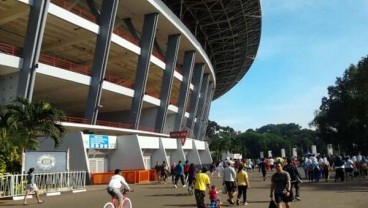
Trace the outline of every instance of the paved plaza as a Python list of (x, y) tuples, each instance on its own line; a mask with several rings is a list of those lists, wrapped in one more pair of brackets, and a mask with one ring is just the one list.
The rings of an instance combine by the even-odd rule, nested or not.
[[(301, 189), (301, 201), (292, 202), (292, 208), (368, 208), (368, 178), (359, 178), (351, 181), (339, 182), (335, 183), (334, 181), (315, 183), (303, 182)], [(183, 208), (195, 207), (195, 200), (194, 196), (189, 196), (187, 189), (180, 186), (175, 189), (170, 182), (167, 184), (135, 184), (131, 185), (136, 191), (132, 193), (128, 193), (128, 197), (132, 200), (133, 207), (140, 208), (149, 208), (168, 207), (176, 208), (185, 207)], [(42, 199), (45, 200), (45, 204), (37, 204), (35, 199), (27, 200), (30, 204), (26, 207), (53, 208), (83, 208), (87, 207), (94, 208), (102, 208), (105, 202), (109, 201), (110, 199), (105, 190), (105, 185), (87, 186), (87, 191), (79, 193), (63, 193), (59, 196), (49, 196), (41, 195)], [(226, 195), (221, 193), (219, 195), (223, 202), (222, 207), (238, 207), (261, 208), (267, 208), (269, 200), (270, 178), (272, 173), (268, 173), (266, 181), (263, 181), (260, 173), (257, 171), (249, 175), (250, 179), (251, 187), (248, 191), (248, 206), (243, 206), (230, 205), (226, 200)], [(0, 200), (0, 208), (23, 207), (22, 201), (4, 200)], [(210, 179), (212, 183), (221, 186), (221, 179), (214, 177)], [(208, 203), (208, 193), (206, 199)]]

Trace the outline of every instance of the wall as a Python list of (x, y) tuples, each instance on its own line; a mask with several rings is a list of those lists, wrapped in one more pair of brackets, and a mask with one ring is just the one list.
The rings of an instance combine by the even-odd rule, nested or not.
[[(75, 171), (80, 170), (87, 171), (87, 177), (90, 173), (87, 153), (82, 138), (82, 133), (80, 132), (75, 132), (73, 133), (67, 133), (64, 137), (58, 148), (54, 148), (54, 141), (51, 139), (40, 138), (38, 141), (39, 141), (39, 150), (42, 151), (66, 150), (69, 148), (69, 156), (70, 158), (69, 163), (70, 171)], [(89, 183), (89, 178), (88, 176), (87, 179), (87, 183)]]
[(138, 135), (127, 135), (125, 136), (118, 136), (117, 139), (117, 146), (116, 150), (111, 151), (111, 152), (108, 157), (109, 163), (108, 169), (112, 170), (116, 169), (118, 168), (123, 170), (144, 169), (145, 169), (143, 159), (143, 155), (138, 140)]
[(9, 74), (1, 76), (0, 77), (0, 105), (3, 105), (8, 103), (12, 101), (16, 98), (17, 93), (18, 77), (18, 73), (11, 73), (13, 74)]

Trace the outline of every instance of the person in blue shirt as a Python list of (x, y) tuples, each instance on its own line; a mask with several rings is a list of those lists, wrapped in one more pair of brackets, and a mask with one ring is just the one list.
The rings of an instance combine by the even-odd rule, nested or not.
[(180, 160), (176, 166), (175, 169), (175, 179), (174, 188), (177, 188), (177, 183), (180, 177), (181, 182), (183, 187), (186, 187), (184, 179), (184, 167), (181, 160)]

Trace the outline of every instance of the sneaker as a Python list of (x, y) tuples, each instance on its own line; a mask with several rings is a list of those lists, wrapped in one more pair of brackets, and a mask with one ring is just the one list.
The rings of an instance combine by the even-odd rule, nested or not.
[(296, 198), (299, 202), (301, 199), (300, 197), (295, 197), (295, 200)]
[(243, 205), (248, 205), (248, 203), (246, 202), (244, 202)]
[(44, 203), (44, 201), (38, 201), (38, 204), (40, 204)]
[(239, 199), (237, 199), (236, 204), (237, 205), (239, 205)]
[(184, 187), (186, 187), (185, 183), (183, 186)]
[(233, 202), (229, 199), (226, 200), (231, 204), (234, 204), (234, 202)]
[(177, 188), (177, 185), (174, 185), (174, 188)]

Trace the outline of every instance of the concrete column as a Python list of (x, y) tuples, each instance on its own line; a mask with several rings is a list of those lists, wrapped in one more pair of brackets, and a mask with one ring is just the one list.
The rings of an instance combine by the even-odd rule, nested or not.
[(158, 129), (160, 133), (163, 133), (164, 128), (166, 119), (167, 111), (170, 99), (173, 82), (174, 77), (174, 73), (176, 66), (179, 48), (181, 37), (180, 35), (170, 35), (168, 39), (168, 46), (165, 58), (166, 60), (166, 65), (165, 70), (163, 73), (163, 77), (161, 87), (160, 99), (161, 101), (157, 113), (155, 128)]
[(184, 56), (183, 71), (183, 79), (181, 83), (179, 95), (178, 106), (178, 112), (175, 119), (175, 123), (174, 130), (178, 131), (182, 129), (182, 124), (186, 108), (187, 99), (190, 88), (190, 82), (192, 78), (192, 74), (194, 63), (195, 56), (196, 52), (194, 51), (187, 51)]
[(202, 120), (203, 115), (205, 108), (204, 109), (205, 105), (209, 87), (209, 74), (205, 74), (203, 78), (202, 83), (200, 95), (196, 117), (196, 121), (194, 127), (193, 135), (193, 139), (199, 139), (198, 136), (198, 135), (200, 131), (200, 127)]
[(208, 119), (211, 103), (214, 93), (213, 82), (210, 82), (209, 85), (209, 92), (206, 99), (205, 105), (205, 109), (203, 114), (202, 119), (200, 123), (199, 131), (200, 133), (197, 137), (197, 139), (202, 140), (205, 135), (206, 130), (207, 126)]
[(141, 42), (141, 52), (139, 56), (138, 61), (135, 79), (134, 88), (134, 95), (132, 101), (130, 114), (129, 118), (129, 122), (133, 127), (134, 129), (138, 129), (143, 103), (143, 99), (145, 92), (146, 85), (149, 72), (149, 67), (150, 59), (152, 52), (157, 27), (158, 17), (159, 15), (155, 13), (151, 14), (145, 15), (143, 26), (143, 30)]
[(19, 78), (17, 93), (17, 96), (20, 96), (32, 101), (33, 92), (34, 84), (36, 76), (36, 70), (38, 66), (38, 62), (42, 43), (44, 31), (48, 13), (48, 8), (51, 0), (39, 0), (37, 1), (33, 1), (33, 5), (31, 6), (30, 11), (28, 22), (23, 54), (23, 64), (20, 71)]
[(85, 117), (89, 120), (90, 124), (96, 124), (100, 103), (103, 82), (105, 77), (106, 69), (110, 47), (110, 42), (113, 29), (118, 6), (119, 0), (112, 0), (108, 1), (103, 1), (101, 15), (99, 19), (100, 28), (99, 33), (97, 36), (95, 51), (92, 69), (91, 81), (89, 89), (88, 100), (86, 110)]
[(190, 131), (191, 131), (189, 135), (190, 137), (193, 136), (194, 126), (195, 122), (194, 121), (196, 116), (199, 98), (202, 82), (203, 75), (204, 69), (204, 64), (196, 64), (194, 69), (192, 83), (194, 86), (194, 87), (190, 101), (189, 114), (189, 118), (187, 122), (187, 126)]

